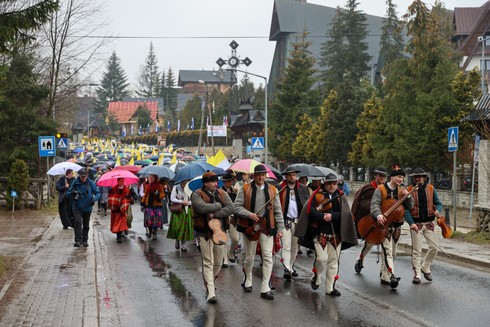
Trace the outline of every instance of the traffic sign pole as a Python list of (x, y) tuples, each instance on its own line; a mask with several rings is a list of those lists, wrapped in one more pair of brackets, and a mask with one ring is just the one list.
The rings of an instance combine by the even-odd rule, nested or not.
[(457, 127), (452, 127), (448, 128), (448, 151), (453, 153), (453, 167), (452, 190), (453, 214), (454, 231), (456, 231), (457, 226), (456, 217), (456, 197), (457, 175), (457, 159), (458, 141), (459, 127), (455, 126)]

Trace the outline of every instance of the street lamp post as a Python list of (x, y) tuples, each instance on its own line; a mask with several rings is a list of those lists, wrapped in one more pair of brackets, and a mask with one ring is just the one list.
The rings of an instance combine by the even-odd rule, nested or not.
[(481, 42), (482, 46), (481, 53), (482, 51), (481, 58), (481, 68), (480, 66), (481, 72), (481, 87), (482, 95), (486, 93), (485, 90), (485, 43), (490, 37), (480, 36), (477, 38), (478, 42)]
[(265, 103), (264, 107), (265, 111), (264, 142), (265, 154), (265, 161), (264, 161), (267, 166), (268, 162), (268, 102), (267, 77), (252, 73), (238, 69), (234, 68), (233, 71), (236, 71), (251, 75), (257, 77), (264, 79), (265, 83)]
[[(198, 142), (198, 148), (197, 155), (200, 156), (201, 154), (200, 152), (202, 140), (202, 133), (204, 117), (204, 106), (207, 104), (201, 104), (201, 115), (200, 130)], [(206, 87), (206, 92), (207, 90), (207, 84), (202, 80), (197, 81), (201, 84), (204, 84)], [(206, 101), (207, 103), (207, 98), (203, 101)], [(206, 98), (207, 96), (207, 91), (206, 93)]]

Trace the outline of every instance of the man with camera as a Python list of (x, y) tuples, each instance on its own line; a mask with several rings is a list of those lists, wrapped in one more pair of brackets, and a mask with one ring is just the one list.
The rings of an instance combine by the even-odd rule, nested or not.
[(88, 174), (87, 169), (83, 168), (78, 171), (78, 177), (70, 186), (66, 193), (66, 197), (72, 197), (73, 223), (75, 238), (74, 246), (79, 247), (83, 246), (88, 248), (88, 237), (90, 218), (93, 205), (97, 202), (100, 197), (100, 193), (99, 189), (93, 181), (88, 178)]

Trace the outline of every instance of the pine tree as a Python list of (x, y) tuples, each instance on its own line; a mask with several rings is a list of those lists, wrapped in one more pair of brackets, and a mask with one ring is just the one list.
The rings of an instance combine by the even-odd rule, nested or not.
[(152, 42), (150, 44), (149, 52), (145, 60), (145, 64), (140, 74), (139, 81), (139, 90), (135, 92), (140, 96), (149, 98), (157, 96), (160, 90), (160, 80), (158, 62), (154, 50)]
[(114, 51), (108, 61), (106, 66), (106, 70), (103, 75), (100, 86), (96, 91), (97, 95), (96, 102), (96, 112), (101, 112), (106, 115), (109, 102), (116, 101), (121, 101), (125, 97), (129, 97), (131, 93), (128, 88), (129, 84), (127, 81), (127, 77), (121, 65), (120, 60), (117, 56), (115, 51)]
[(297, 131), (297, 124), (300, 123), (300, 117), (305, 113), (310, 113), (318, 106), (317, 93), (312, 88), (315, 82), (313, 75), (315, 71), (313, 67), (315, 60), (312, 55), (310, 50), (311, 42), (307, 40), (308, 32), (304, 31), (299, 39), (292, 44), (291, 56), (288, 60), (288, 66), (284, 69), (283, 74), (277, 85), (277, 92), (273, 101), (270, 106), (269, 119), (269, 127), (271, 134), (268, 142), (271, 149), (271, 153), (279, 159), (294, 160), (291, 156), (292, 152), (292, 145), (296, 137)]
[(368, 63), (371, 58), (367, 52), (368, 46), (366, 39), (368, 34), (365, 14), (361, 11), (357, 10), (359, 3), (355, 0), (348, 0), (345, 8), (338, 8), (335, 16), (330, 25), (330, 29), (326, 32), (329, 40), (322, 44), (321, 51), (320, 67), (322, 67), (322, 71), (321, 76), (324, 82), (324, 86), (326, 94), (344, 79), (345, 74), (350, 74), (353, 81), (359, 81), (365, 76), (368, 69)]
[(400, 21), (397, 16), (396, 7), (392, 0), (386, 0), (387, 8), (386, 16), (383, 20), (382, 32), (380, 42), (380, 57), (382, 58), (384, 66), (389, 66), (389, 64), (403, 57), (404, 42), (402, 34), (401, 35), (403, 25)]
[(175, 75), (171, 67), (169, 67), (167, 73), (165, 80), (165, 90), (164, 95), (165, 109), (170, 116), (175, 120), (176, 119), (177, 101), (178, 90), (176, 88), (176, 82)]

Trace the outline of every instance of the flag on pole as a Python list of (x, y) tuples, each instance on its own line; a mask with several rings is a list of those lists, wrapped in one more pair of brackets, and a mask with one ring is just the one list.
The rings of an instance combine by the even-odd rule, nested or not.
[(168, 132), (170, 132), (171, 124), (170, 125), (170, 120), (168, 120), (167, 127)]
[(159, 125), (157, 120), (155, 128), (155, 132), (158, 133), (159, 131)]
[(121, 156), (117, 156), (116, 162), (114, 166), (115, 167), (121, 166), (120, 157)]
[(206, 126), (209, 126), (209, 116), (207, 116), (206, 121)]
[(134, 133), (134, 125), (131, 125), (131, 132), (130, 130), (132, 136)]
[(140, 124), (138, 131), (138, 135), (141, 135), (142, 133), (142, 127)]
[(170, 162), (170, 164), (173, 164), (177, 162), (177, 152), (175, 151), (173, 156)]
[(129, 165), (134, 165), (134, 157), (132, 157), (128, 164)]
[(171, 143), (168, 148), (168, 152), (171, 153), (173, 153), (173, 146)]
[(177, 127), (177, 131), (180, 131), (180, 118), (178, 121)]
[(122, 130), (122, 137), (126, 137), (126, 127), (124, 126)]
[(192, 117), (191, 122), (191, 130), (194, 130), (195, 126), (194, 117)]
[(159, 157), (157, 165), (158, 164), (160, 166), (162, 166), (164, 162), (164, 156), (163, 152), (162, 152)]

